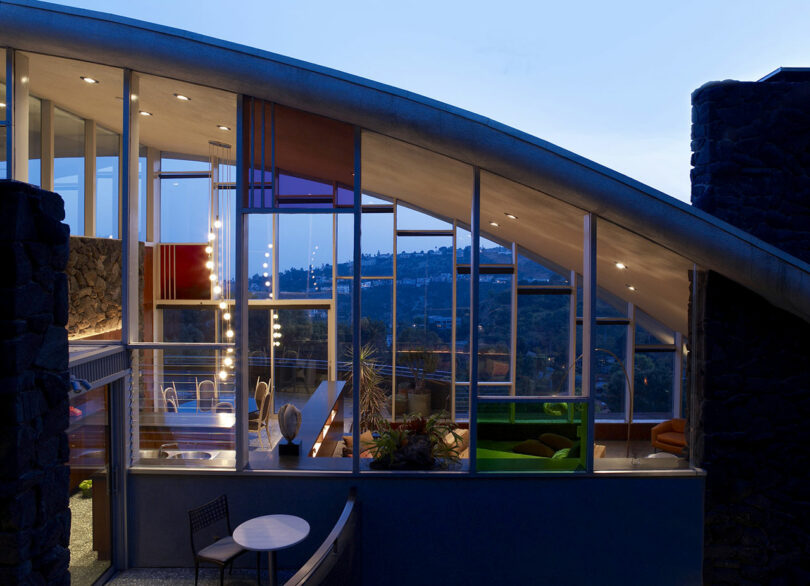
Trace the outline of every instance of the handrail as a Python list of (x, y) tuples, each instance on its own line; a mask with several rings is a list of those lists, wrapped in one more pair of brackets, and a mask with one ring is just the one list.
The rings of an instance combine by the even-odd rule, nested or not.
[[(332, 530), (315, 552), (297, 572), (283, 586), (314, 586), (323, 582), (329, 577), (333, 569), (346, 549), (346, 546), (353, 547), (352, 540), (356, 537), (352, 534), (343, 535), (347, 530), (353, 532), (356, 528), (359, 505), (356, 500), (357, 489), (352, 486), (346, 503), (340, 516)], [(353, 564), (349, 563), (348, 567), (344, 564), (342, 568), (351, 572)], [(355, 553), (350, 551), (349, 556)], [(322, 569), (323, 573), (319, 573)]]

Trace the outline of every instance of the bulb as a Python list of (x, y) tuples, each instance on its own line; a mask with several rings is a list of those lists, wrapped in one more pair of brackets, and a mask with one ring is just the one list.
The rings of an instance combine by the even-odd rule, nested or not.
[(266, 252), (265, 255), (264, 253), (265, 258), (269, 258), (270, 254)]
[(272, 249), (273, 247), (272, 243), (268, 243), (268, 248)]
[(233, 359), (229, 357), (226, 357), (224, 360), (224, 364), (228, 366), (232, 365), (233, 363)]
[(234, 333), (232, 329), (228, 329), (226, 332), (226, 336), (229, 338), (232, 338), (234, 335)]
[(268, 263), (263, 263), (262, 266), (264, 268), (268, 268)]
[(266, 272), (264, 272), (263, 275), (263, 277), (267, 278), (270, 275)]
[(227, 371), (223, 370), (222, 369), (219, 373), (219, 376), (221, 380), (225, 380), (226, 379), (228, 375)]
[(221, 286), (217, 285), (213, 287), (213, 290), (214, 294), (219, 295), (222, 291), (222, 290)]
[(213, 248), (211, 246), (207, 246), (205, 249), (205, 251), (207, 254), (211, 254), (213, 252)]
[(217, 277), (215, 273), (211, 273), (209, 276), (209, 280), (211, 281), (215, 281)]
[(281, 329), (281, 324), (277, 323), (273, 325), (273, 328), (276, 329)]
[(227, 321), (229, 321), (231, 318), (231, 314), (227, 312), (223, 314), (223, 319)]
[(274, 346), (279, 347), (281, 345), (280, 342), (276, 341), (274, 342)]
[(227, 308), (227, 304), (223, 301), (221, 303), (220, 301), (219, 307), (222, 311), (223, 310)]
[(273, 335), (274, 338), (279, 338), (283, 335), (279, 332), (275, 332)]
[(214, 264), (213, 261), (209, 261), (211, 260), (207, 261), (205, 266), (209, 269), (213, 269), (214, 268)]
[(265, 286), (269, 287), (272, 284), (268, 281), (266, 281), (265, 284)]
[(232, 352), (233, 354), (233, 348), (227, 348), (227, 353), (231, 354)]
[(216, 236), (213, 232), (209, 232), (208, 236), (208, 240), (211, 241), (213, 241), (214, 240)]
[(214, 227), (218, 229), (221, 228), (222, 224), (220, 220), (216, 220), (214, 223)]

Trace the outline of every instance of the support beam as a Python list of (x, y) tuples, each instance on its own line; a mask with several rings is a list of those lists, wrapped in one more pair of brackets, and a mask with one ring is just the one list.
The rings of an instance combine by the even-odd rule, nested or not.
[(96, 146), (96, 123), (94, 120), (86, 119), (85, 124), (84, 171), (85, 176), (84, 187), (84, 236), (96, 237), (96, 155), (97, 151)]
[(14, 69), (13, 97), (12, 101), (13, 107), (12, 123), (13, 163), (12, 177), (19, 181), (28, 183), (29, 135), (29, 69), (27, 56), (18, 51), (13, 51)]
[(126, 343), (138, 342), (139, 320), (139, 281), (138, 226), (138, 159), (139, 137), (139, 75), (129, 70), (124, 71), (123, 129), (122, 186), (122, 234), (122, 340)]
[(247, 427), (248, 415), (249, 370), (248, 363), (248, 317), (249, 313), (247, 284), (248, 280), (248, 221), (249, 215), (242, 212), (247, 196), (248, 187), (245, 180), (249, 177), (248, 168), (249, 164), (245, 151), (245, 124), (252, 122), (252, 116), (245, 115), (250, 99), (243, 95), (237, 97), (236, 162), (236, 200), (235, 245), (236, 249), (234, 295), (235, 300), (234, 315), (235, 360), (234, 379), (236, 384), (235, 403), (235, 466), (237, 471), (245, 470), (249, 463), (249, 447)]
[(597, 220), (595, 215), (589, 213), (584, 215), (583, 228), (583, 318), (582, 341), (582, 395), (588, 398), (586, 458), (586, 471), (593, 472), (594, 420), (595, 402), (594, 391), (595, 375), (594, 362), (596, 328), (597, 250)]
[(53, 191), (54, 187), (54, 106), (52, 101), (43, 99), (41, 103), (41, 186), (43, 190)]
[(469, 394), (469, 436), (470, 458), (470, 470), (473, 474), (477, 468), (477, 428), (479, 333), (478, 329), (479, 319), (479, 288), (480, 266), (480, 210), (481, 188), (480, 168), (473, 167), (473, 185), (471, 206), (470, 227), (471, 240), (470, 275), (470, 357)]

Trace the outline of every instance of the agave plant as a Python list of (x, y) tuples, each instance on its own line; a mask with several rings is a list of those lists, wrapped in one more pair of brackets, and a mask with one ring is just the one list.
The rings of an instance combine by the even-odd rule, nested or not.
[[(448, 420), (448, 412), (437, 412), (428, 417), (406, 416), (404, 422), (395, 428), (386, 420), (381, 422), (380, 432), (371, 449), (374, 457), (370, 467), (377, 469), (430, 469), (438, 462), (442, 468), (459, 461), (460, 455), (456, 446), (461, 437), (456, 431), (456, 426)], [(448, 443), (446, 439), (447, 434), (452, 434), (452, 441)]]
[[(378, 431), (382, 423), (386, 402), (386, 395), (380, 385), (382, 379), (376, 359), (376, 349), (369, 343), (361, 346), (359, 356), (360, 362), (359, 377), (360, 399), (360, 433), (367, 430)], [(353, 385), (353, 374), (351, 369), (346, 379), (348, 385)], [(350, 364), (353, 358), (352, 349), (348, 349), (348, 357)]]

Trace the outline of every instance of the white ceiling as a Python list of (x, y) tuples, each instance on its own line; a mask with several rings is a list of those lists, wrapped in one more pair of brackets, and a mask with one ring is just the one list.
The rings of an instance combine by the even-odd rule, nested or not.
[[(692, 262), (644, 238), (602, 220), (597, 227), (597, 273), (599, 286), (625, 301), (633, 303), (672, 329), (687, 332), (687, 311), (689, 292), (688, 272), (692, 267)], [(373, 132), (364, 132), (362, 148), (363, 189), (386, 196), (401, 198), (423, 209), (469, 224), (473, 177), (472, 167), (436, 153)], [(582, 273), (583, 219), (586, 212), (543, 193), (482, 170), (481, 177), (481, 230), (501, 240), (511, 241), (563, 267)], [(615, 265), (618, 260), (629, 267), (620, 271)], [(506, 212), (517, 216), (517, 220), (508, 219)], [(498, 222), (498, 227), (489, 226), (490, 221)], [(637, 291), (630, 291), (626, 285), (633, 285)]]

